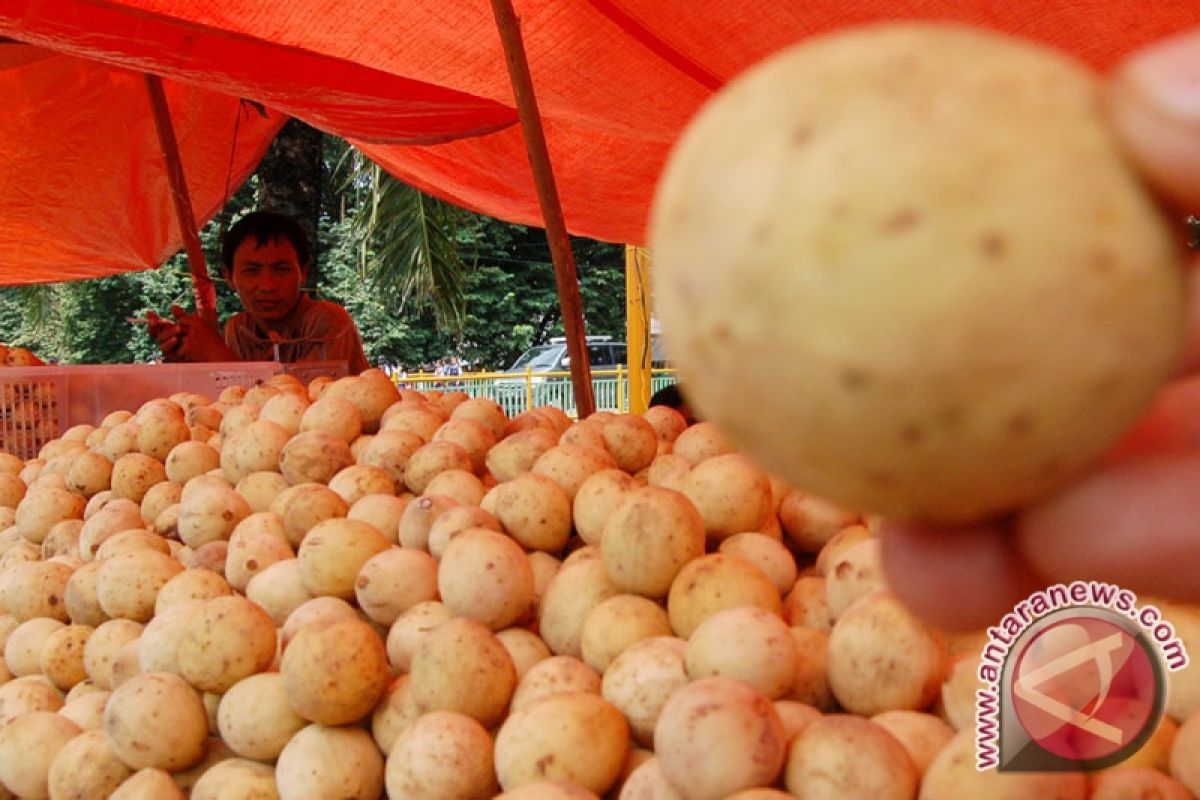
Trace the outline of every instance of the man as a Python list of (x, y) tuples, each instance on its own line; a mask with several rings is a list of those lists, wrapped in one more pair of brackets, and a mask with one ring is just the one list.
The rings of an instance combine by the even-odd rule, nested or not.
[(174, 323), (150, 313), (150, 329), (167, 361), (207, 362), (216, 361), (278, 361), (288, 363), (331, 360), (346, 360), (350, 374), (358, 374), (368, 368), (358, 330), (348, 313), (336, 303), (314, 300), (301, 291), (312, 259), (307, 237), (293, 218), (270, 212), (254, 212), (242, 218), (226, 235), (222, 249), (223, 275), (237, 293), (244, 309), (225, 323), (223, 337), (198, 317), (173, 308)]

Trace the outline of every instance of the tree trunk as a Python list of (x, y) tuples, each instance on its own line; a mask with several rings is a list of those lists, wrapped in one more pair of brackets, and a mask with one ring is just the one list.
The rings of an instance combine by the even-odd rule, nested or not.
[(322, 132), (296, 119), (288, 121), (272, 144), (257, 171), (259, 182), (259, 209), (279, 212), (295, 217), (308, 235), (312, 248), (313, 263), (309, 273), (309, 287), (315, 285), (318, 277), (319, 243), (317, 234), (325, 184)]

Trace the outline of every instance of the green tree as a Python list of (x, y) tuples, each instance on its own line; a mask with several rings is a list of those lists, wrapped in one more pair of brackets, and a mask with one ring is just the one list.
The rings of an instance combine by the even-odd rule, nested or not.
[(137, 315), (142, 304), (142, 293), (138, 281), (125, 275), (60, 285), (56, 307), (56, 357), (67, 363), (120, 363), (132, 360), (136, 355), (133, 345), (140, 337), (133, 336), (128, 318)]
[(53, 284), (0, 288), (0, 341), (7, 345), (27, 348), (45, 359), (59, 360), (53, 333), (55, 322), (54, 314), (55, 298), (58, 288)]
[(310, 288), (318, 283), (320, 278), (319, 257), (321, 249), (317, 233), (325, 212), (329, 191), (327, 178), (329, 171), (325, 161), (325, 134), (297, 119), (291, 119), (284, 126), (274, 140), (256, 170), (257, 186), (257, 208), (286, 214), (295, 218), (313, 243), (314, 268), (309, 271), (308, 279)]
[(350, 223), (344, 232), (357, 252), (364, 278), (392, 304), (402, 308), (412, 301), (430, 308), (439, 327), (452, 332), (460, 332), (464, 323), (463, 260), (457, 241), (457, 229), (469, 213), (405, 185), (354, 150), (344, 151), (336, 169), (343, 187), (354, 199), (354, 210), (342, 216)]
[[(506, 368), (528, 347), (564, 333), (551, 256), (544, 231), (475, 215), (463, 226), (462, 245), (473, 250), (473, 262), (466, 279), (466, 317), (459, 350), (468, 360), (495, 368)], [(624, 337), (624, 291), (623, 250), (620, 246), (580, 239), (572, 239), (588, 334)]]
[(365, 354), (372, 363), (403, 364), (410, 367), (429, 361), (446, 351), (448, 337), (437, 325), (434, 316), (427, 307), (410, 306), (402, 314), (398, 302), (392, 299), (395, 292), (380, 287), (359, 256), (357, 240), (348, 230), (353, 223), (348, 219), (337, 223), (329, 222), (323, 227), (322, 237), (326, 247), (326, 260), (324, 266), (326, 281), (320, 288), (321, 295), (343, 305), (355, 320), (362, 334)]

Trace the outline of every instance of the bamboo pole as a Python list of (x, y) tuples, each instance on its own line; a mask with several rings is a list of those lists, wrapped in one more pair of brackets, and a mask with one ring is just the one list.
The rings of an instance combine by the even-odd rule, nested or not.
[(578, 418), (583, 419), (595, 412), (595, 404), (576, 266), (555, 182), (518, 19), (510, 0), (491, 0), (506, 60), (551, 252), (568, 350)]
[(216, 295), (215, 286), (208, 273), (206, 261), (196, 227), (195, 219), (176, 138), (161, 79), (158, 75), (144, 74), (145, 81), (160, 144), (166, 163), (168, 180), (191, 272), (196, 300), (198, 316), (215, 329), (217, 325)]
[(632, 245), (626, 245), (626, 310), (629, 401), (629, 412), (634, 413), (643, 413), (647, 410), (652, 392), (652, 347), (650, 326), (651, 308), (648, 277), (650, 262), (648, 250)]

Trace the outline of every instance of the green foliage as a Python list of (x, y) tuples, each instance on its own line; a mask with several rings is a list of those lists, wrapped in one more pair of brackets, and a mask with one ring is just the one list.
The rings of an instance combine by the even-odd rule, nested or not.
[(464, 320), (463, 262), (455, 241), (455, 229), (464, 212), (404, 184), (368, 161), (358, 159), (354, 162), (362, 165), (353, 180), (370, 186), (364, 202), (350, 215), (349, 238), (358, 248), (361, 260), (375, 287), (385, 293), (388, 301), (403, 308), (416, 297), (431, 305), (438, 325), (452, 332), (460, 331)]
[(0, 288), (0, 342), (12, 346), (24, 347), (38, 353), (48, 352), (53, 340), (50, 334), (54, 326), (54, 303), (55, 287), (51, 285), (33, 285), (10, 288)]
[[(530, 345), (547, 341), (550, 337), (563, 335), (562, 319), (548, 244), (544, 231), (472, 215), (460, 234), (460, 246), (473, 250), (473, 263), (466, 276), (466, 321), (455, 351), (473, 364), (499, 369), (507, 367)], [(624, 292), (623, 249), (619, 246), (579, 239), (572, 241), (588, 333), (603, 334), (624, 337)]]
[(352, 221), (348, 219), (340, 222), (323, 224), (321, 233), (326, 259), (323, 272), (327, 279), (320, 292), (323, 297), (342, 304), (355, 320), (363, 337), (364, 349), (370, 362), (411, 364), (443, 355), (444, 335), (439, 332), (432, 314), (425, 308), (419, 309), (409, 308), (407, 313), (401, 314), (393, 292), (381, 290), (376, 281), (369, 279), (357, 253), (358, 242), (349, 231)]
[(129, 346), (137, 340), (130, 336), (130, 324), (126, 319), (136, 314), (140, 305), (142, 294), (136, 280), (123, 276), (85, 281), (61, 286), (57, 308), (59, 323), (56, 327), (57, 339), (56, 346), (58, 359), (67, 363), (117, 363), (129, 361), (133, 354)]

